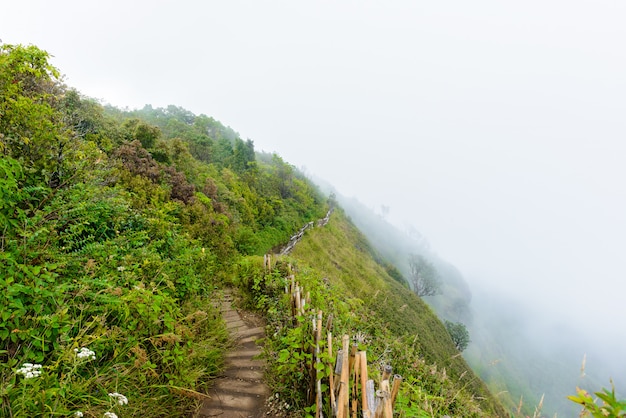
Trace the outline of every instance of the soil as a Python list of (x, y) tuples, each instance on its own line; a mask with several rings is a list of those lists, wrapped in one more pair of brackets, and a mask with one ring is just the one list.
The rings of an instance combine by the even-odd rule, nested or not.
[(258, 343), (265, 337), (263, 320), (253, 313), (235, 309), (233, 305), (233, 296), (226, 292), (219, 306), (233, 341), (233, 348), (227, 353), (226, 358), (225, 370), (220, 377), (216, 379), (214, 385), (208, 394), (211, 398), (204, 401), (193, 417), (198, 418), (208, 418), (212, 417), (227, 418), (258, 418), (272, 416), (277, 416), (265, 405), (271, 393), (264, 381), (265, 363), (260, 357), (262, 350)]

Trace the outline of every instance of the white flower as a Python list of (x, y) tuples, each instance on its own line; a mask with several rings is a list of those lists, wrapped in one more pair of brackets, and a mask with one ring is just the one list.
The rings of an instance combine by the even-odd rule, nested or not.
[(127, 397), (119, 393), (115, 392), (113, 393), (109, 393), (108, 395), (116, 400), (119, 405), (124, 405), (128, 404), (128, 400)]
[(118, 418), (118, 417), (115, 413), (111, 412), (105, 412), (103, 418)]
[(23, 375), (25, 379), (29, 379), (37, 377), (39, 377), (41, 374), (42, 365), (38, 364), (28, 363), (24, 363), (21, 368), (19, 368), (16, 372), (16, 374), (21, 374)]
[(85, 358), (89, 360), (94, 360), (96, 359), (95, 352), (85, 347), (83, 347), (79, 350), (75, 348), (74, 351), (76, 354), (77, 358), (81, 359)]
[(81, 411), (77, 411), (74, 413), (74, 417), (80, 418), (83, 417), (83, 413)]
[(121, 266), (117, 267), (117, 270), (121, 272), (122, 272), (126, 269), (125, 268), (124, 266)]

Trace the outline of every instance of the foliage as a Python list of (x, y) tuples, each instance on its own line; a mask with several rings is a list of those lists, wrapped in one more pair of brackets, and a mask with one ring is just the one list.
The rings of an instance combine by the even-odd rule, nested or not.
[(33, 46), (9, 45), (0, 45), (0, 121), (0, 153), (18, 160), (28, 175), (29, 180), (38, 181), (42, 180), (51, 185), (56, 186), (62, 183), (70, 173), (67, 160), (73, 158), (73, 151), (67, 129), (63, 122), (62, 114), (56, 107), (62, 87), (58, 84), (59, 78), (59, 71), (48, 63), (49, 54)]
[(568, 399), (583, 406), (583, 410), (580, 417), (591, 416), (595, 418), (612, 417), (621, 417), (626, 416), (626, 400), (618, 400), (616, 397), (614, 384), (611, 381), (611, 391), (605, 388), (599, 392), (595, 392), (595, 395), (603, 402), (602, 405), (598, 405), (592, 396), (585, 390), (578, 388), (576, 389), (577, 395), (568, 396)]
[[(252, 140), (242, 140), (236, 132), (209, 117), (174, 106), (129, 111), (102, 106), (61, 84), (58, 71), (48, 63), (49, 54), (35, 47), (3, 45), (0, 52), (0, 348), (0, 416), (67, 416), (79, 411), (90, 417), (114, 411), (129, 416), (186, 416), (193, 408), (200, 393), (223, 366), (223, 354), (228, 344), (227, 331), (210, 301), (225, 283), (237, 285), (246, 291), (248, 305), (267, 314), (270, 333), (267, 343), (273, 389), (298, 409), (309, 406), (307, 373), (311, 373), (311, 322), (308, 314), (291, 321), (284, 291), (286, 279), (293, 272), (282, 259), (267, 270), (259, 257), (282, 244), (303, 225), (325, 215), (327, 208), (318, 190), (302, 174), (275, 154), (256, 154)], [(403, 393), (427, 411), (477, 417), (478, 411), (501, 416), (501, 408), (467, 367), (432, 311), (402, 284), (402, 274), (376, 255), (368, 241), (336, 210), (328, 226), (309, 231), (290, 259), (315, 305), (332, 317), (332, 335), (359, 333), (367, 342), (368, 358), (390, 363), (411, 383)], [(76, 355), (88, 349), (95, 354), (84, 358)], [(129, 402), (120, 406), (118, 397), (121, 393)], [(415, 406), (406, 402), (406, 412)]]
[[(48, 63), (49, 54), (33, 46), (3, 45), (0, 50), (0, 304), (0, 416), (68, 416), (80, 410), (86, 416), (99, 416), (113, 411), (130, 416), (187, 416), (208, 383), (222, 368), (228, 333), (210, 301), (222, 283), (236, 275), (241, 254), (260, 254), (283, 242), (297, 226), (307, 222), (323, 211), (318, 191), (297, 176), (282, 190), (291, 197), (283, 199), (273, 176), (274, 164), (257, 164), (252, 141), (242, 141), (235, 133), (215, 120), (174, 107), (150, 112), (159, 120), (145, 120), (140, 113), (106, 108), (61, 84), (59, 72)], [(75, 352), (87, 347), (95, 353), (95, 359), (78, 361)], [(117, 405), (107, 393), (121, 393), (128, 398), (128, 405)], [(37, 364), (37, 377), (24, 371), (24, 364)]]
[(467, 347), (470, 341), (469, 333), (466, 327), (463, 323), (458, 322), (454, 323), (446, 320), (444, 323), (447, 330), (450, 336), (456, 347), (460, 351), (464, 351)]

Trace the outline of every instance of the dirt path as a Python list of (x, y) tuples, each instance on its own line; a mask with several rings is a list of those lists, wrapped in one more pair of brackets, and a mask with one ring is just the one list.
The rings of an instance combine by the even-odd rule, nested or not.
[(204, 402), (194, 417), (199, 418), (217, 417), (222, 418), (257, 418), (265, 416), (264, 408), (265, 402), (269, 395), (269, 390), (263, 380), (265, 362), (257, 358), (262, 349), (256, 344), (257, 339), (264, 338), (264, 328), (256, 322), (244, 321), (240, 313), (232, 307), (232, 296), (227, 292), (222, 299), (220, 309), (235, 345), (226, 356), (226, 365), (223, 375), (215, 380), (215, 384), (209, 392), (210, 399)]

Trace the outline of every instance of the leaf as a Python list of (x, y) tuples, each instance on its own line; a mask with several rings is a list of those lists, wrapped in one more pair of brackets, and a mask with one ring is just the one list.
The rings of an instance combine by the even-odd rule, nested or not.
[(290, 355), (290, 354), (289, 350), (285, 349), (284, 349), (280, 351), (278, 360), (280, 363), (284, 363), (289, 359)]

